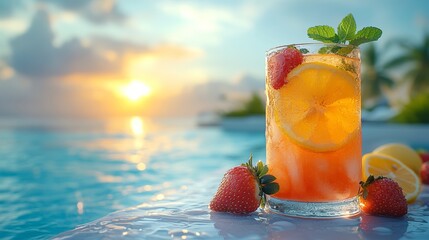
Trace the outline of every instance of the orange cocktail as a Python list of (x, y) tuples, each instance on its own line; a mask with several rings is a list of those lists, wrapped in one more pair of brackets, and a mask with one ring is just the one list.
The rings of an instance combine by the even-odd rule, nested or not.
[(267, 163), (271, 174), (276, 176), (281, 189), (269, 201), (270, 206), (273, 211), (292, 215), (312, 217), (333, 217), (357, 214), (359, 210), (356, 197), (361, 179), (361, 122), (360, 65), (359, 50), (355, 47), (344, 45), (322, 44), (303, 44), (278, 47), (268, 51), (266, 58), (267, 73), (266, 82), (267, 99), (266, 124)]

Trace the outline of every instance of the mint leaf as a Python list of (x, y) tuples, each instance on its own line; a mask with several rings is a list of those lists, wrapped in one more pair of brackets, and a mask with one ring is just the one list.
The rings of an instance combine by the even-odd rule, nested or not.
[(364, 27), (364, 28), (358, 31), (352, 40), (350, 40), (350, 44), (353, 45), (357, 46), (363, 43), (365, 43), (378, 40), (381, 36), (382, 34), (382, 30), (378, 28), (374, 27)]
[(310, 52), (309, 50), (305, 48), (302, 48), (298, 50), (303, 54), (306, 54)]
[(354, 18), (352, 14), (348, 14), (340, 23), (337, 28), (339, 41), (341, 43), (345, 43), (347, 39), (348, 40), (352, 40), (355, 35), (356, 29), (356, 23)]
[(332, 46), (329, 46), (321, 47), (318, 52), (318, 53), (322, 54), (335, 53), (341, 48), (335, 45)]
[[(309, 37), (317, 41), (320, 41), (326, 43), (337, 43), (356, 46), (365, 43), (378, 40), (382, 34), (382, 30), (376, 27), (365, 27), (356, 33), (356, 22), (352, 14), (348, 14), (347, 16), (343, 18), (337, 28), (337, 34), (334, 28), (326, 25), (322, 25), (311, 27), (306, 31)], [(319, 53), (333, 53), (341, 55), (346, 55), (353, 51), (354, 47), (347, 48), (343, 48), (331, 46), (326, 46), (319, 49)]]
[(355, 49), (351, 46), (346, 46), (348, 47), (344, 47), (340, 49), (336, 52), (337, 54), (342, 56), (346, 56), (354, 50)]
[(331, 43), (338, 42), (338, 37), (335, 32), (334, 28), (331, 27), (326, 25), (324, 25), (320, 26), (310, 27), (307, 31), (308, 36), (313, 39), (319, 41), (327, 43)]

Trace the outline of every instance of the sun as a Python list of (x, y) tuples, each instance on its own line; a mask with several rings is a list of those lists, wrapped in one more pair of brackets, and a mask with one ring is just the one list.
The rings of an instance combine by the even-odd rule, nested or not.
[(151, 89), (148, 85), (143, 82), (139, 80), (133, 80), (121, 88), (121, 90), (122, 94), (130, 100), (132, 101), (136, 101), (140, 99), (149, 95), (151, 91)]

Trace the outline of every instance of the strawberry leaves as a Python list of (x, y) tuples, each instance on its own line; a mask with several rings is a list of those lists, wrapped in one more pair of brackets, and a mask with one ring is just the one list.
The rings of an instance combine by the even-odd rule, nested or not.
[(273, 182), (273, 181), (277, 179), (274, 176), (270, 175), (264, 175), (266, 176), (262, 176), (260, 179), (260, 183), (263, 184), (265, 184)]
[(275, 176), (267, 174), (268, 172), (268, 166), (263, 163), (263, 162), (259, 160), (256, 165), (257, 166), (253, 166), (253, 157), (254, 156), (250, 155), (248, 162), (240, 165), (245, 166), (253, 173), (258, 182), (259, 188), (259, 194), (261, 197), (261, 207), (264, 207), (266, 202), (266, 195), (271, 195), (279, 191), (279, 184), (275, 182), (276, 178)]
[[(366, 199), (368, 195), (368, 192), (367, 187), (375, 181), (376, 179), (373, 175), (370, 175), (365, 182), (361, 181), (359, 182), (360, 186), (359, 190), (358, 195), (364, 197), (362, 198)], [(381, 179), (384, 177), (379, 176), (377, 179)]]

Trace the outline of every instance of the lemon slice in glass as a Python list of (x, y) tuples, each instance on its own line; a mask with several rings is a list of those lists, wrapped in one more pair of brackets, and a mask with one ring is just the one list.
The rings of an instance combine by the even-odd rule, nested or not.
[(357, 76), (331, 65), (315, 62), (301, 64), (288, 74), (286, 84), (274, 94), (274, 111), (276, 123), (286, 134), (291, 139), (300, 146), (319, 152), (330, 151), (336, 150), (346, 144), (360, 128), (360, 91)]

